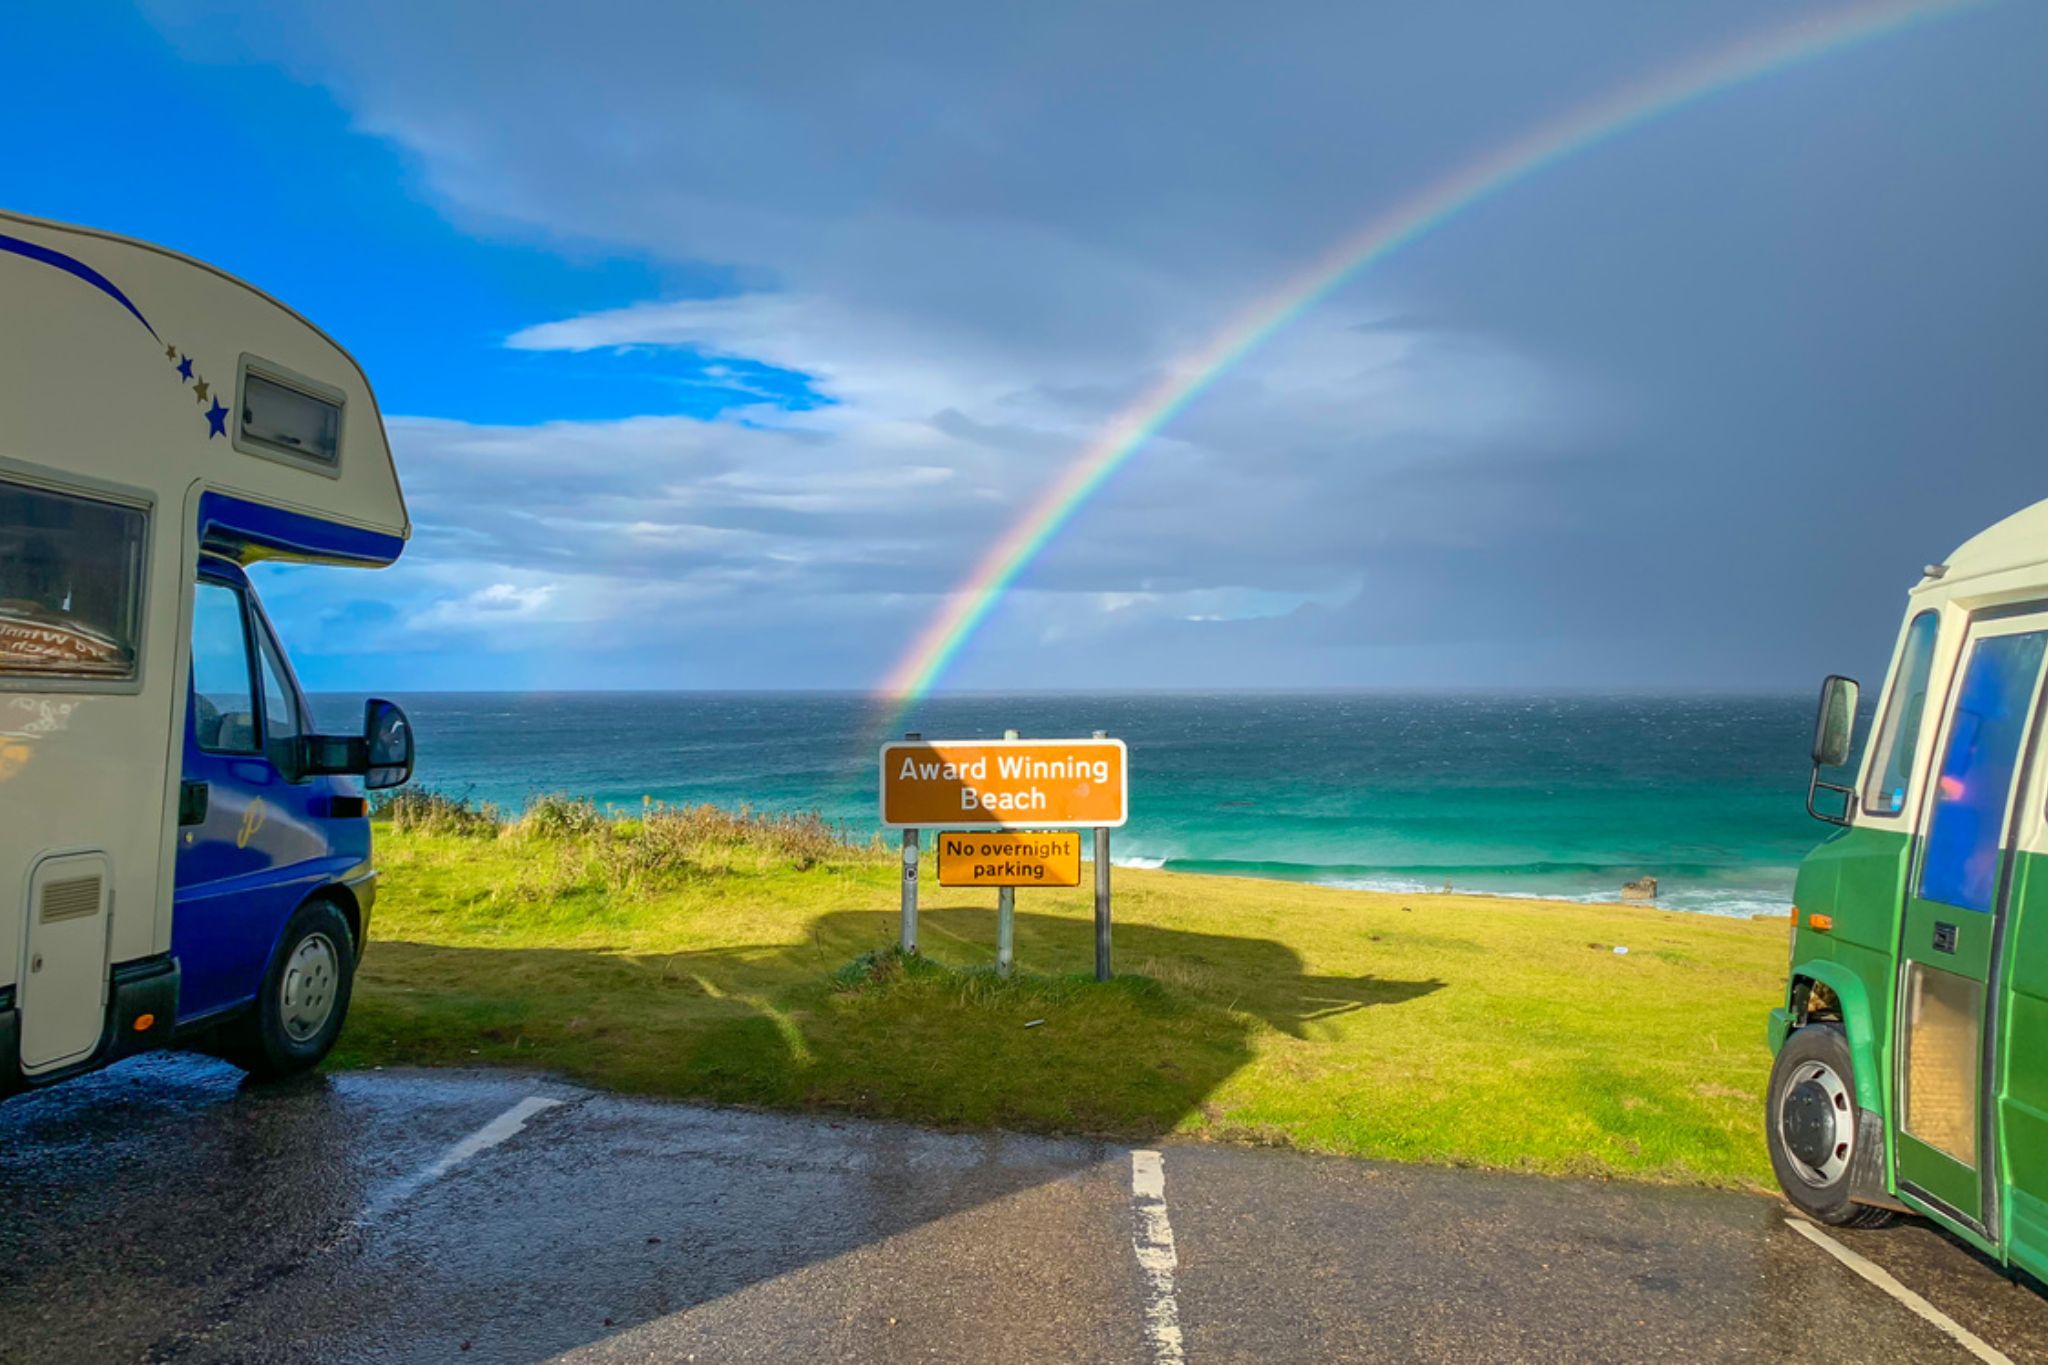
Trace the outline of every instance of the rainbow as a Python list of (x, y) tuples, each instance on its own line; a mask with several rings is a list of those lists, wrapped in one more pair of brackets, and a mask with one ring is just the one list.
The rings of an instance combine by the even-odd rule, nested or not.
[(1622, 89), (1538, 128), (1451, 173), (1375, 218), (1232, 320), (1111, 421), (982, 557), (887, 675), (876, 695), (898, 703), (896, 715), (927, 694), (1014, 582), (1116, 471), (1225, 372), (1356, 274), (1534, 174), (1691, 103), (1852, 45), (1893, 33), (1988, 0), (1910, 0), (1855, 6), (1746, 39)]

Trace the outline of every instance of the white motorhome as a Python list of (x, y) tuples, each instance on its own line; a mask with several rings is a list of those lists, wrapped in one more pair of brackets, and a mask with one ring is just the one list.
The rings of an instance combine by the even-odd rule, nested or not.
[(0, 1092), (63, 1078), (147, 1048), (195, 1042), (266, 1075), (314, 1065), (338, 1034), (375, 896), (364, 787), (396, 785), (411, 773), (412, 733), (396, 706), (373, 700), (358, 734), (322, 736), (243, 568), (262, 559), (379, 567), (399, 557), (411, 529), (378, 410), (359, 366), (319, 329), (258, 289), (180, 254), (111, 234), (0, 213)]

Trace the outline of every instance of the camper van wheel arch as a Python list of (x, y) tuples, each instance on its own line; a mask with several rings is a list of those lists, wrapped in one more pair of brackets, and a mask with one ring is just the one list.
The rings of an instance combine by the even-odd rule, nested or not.
[(351, 997), (356, 952), (347, 917), (332, 899), (324, 895), (307, 900), (292, 916), (278, 942), (258, 996), (252, 1006), (222, 1032), (220, 1054), (260, 1079), (280, 1078), (307, 1070), (318, 1064), (330, 1050), (342, 1026)]
[(1767, 1146), (1776, 1177), (1787, 1198), (1806, 1215), (1831, 1226), (1876, 1227), (1892, 1221), (1892, 1210), (1854, 1202), (1849, 1196), (1857, 1166), (1858, 1142), (1868, 1140), (1856, 1100), (1857, 1079), (1848, 1041), (1839, 1023), (1814, 1021), (1792, 1032), (1777, 1055), (1767, 1090), (1766, 1117)]

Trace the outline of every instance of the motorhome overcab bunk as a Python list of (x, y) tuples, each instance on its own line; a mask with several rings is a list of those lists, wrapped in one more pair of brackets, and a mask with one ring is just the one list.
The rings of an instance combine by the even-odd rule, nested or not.
[(61, 1079), (147, 1048), (196, 1043), (265, 1075), (314, 1065), (338, 1034), (375, 896), (364, 788), (400, 784), (411, 774), (413, 737), (398, 707), (372, 700), (359, 735), (319, 735), (286, 655), (243, 569), (260, 560), (383, 567), (399, 557), (411, 529), (376, 404), (357, 364), (314, 326), (249, 285), (181, 255), (109, 234), (0, 213), (0, 1092)]
[(2043, 743), (2044, 664), (2048, 664), (2048, 501), (2015, 513), (1966, 542), (1911, 589), (1887, 684), (1854, 786), (1821, 781), (1822, 772), (1849, 759), (1858, 685), (1838, 676), (1823, 684), (1808, 809), (1841, 827), (1803, 862), (1796, 880), (1787, 996), (1770, 1017), (1769, 1039), (1776, 1058), (1767, 1098), (1767, 1143), (1781, 1184), (1792, 1201), (1823, 1222), (1872, 1224), (1904, 1208), (1927, 1216), (2006, 1264), (2048, 1278), (2048, 743)]

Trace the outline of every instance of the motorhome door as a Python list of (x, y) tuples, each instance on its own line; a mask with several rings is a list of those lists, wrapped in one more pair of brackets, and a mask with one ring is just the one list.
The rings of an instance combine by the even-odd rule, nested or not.
[(1968, 631), (1935, 754), (1934, 777), (1922, 802), (1920, 853), (1908, 887), (1899, 952), (1897, 1070), (1900, 1121), (1895, 1170), (1908, 1194), (1985, 1229), (1998, 1206), (1986, 1190), (1998, 1167), (1987, 1061), (1998, 984), (1995, 964), (2006, 910), (2008, 872), (2048, 645), (2048, 611), (1979, 618)]

